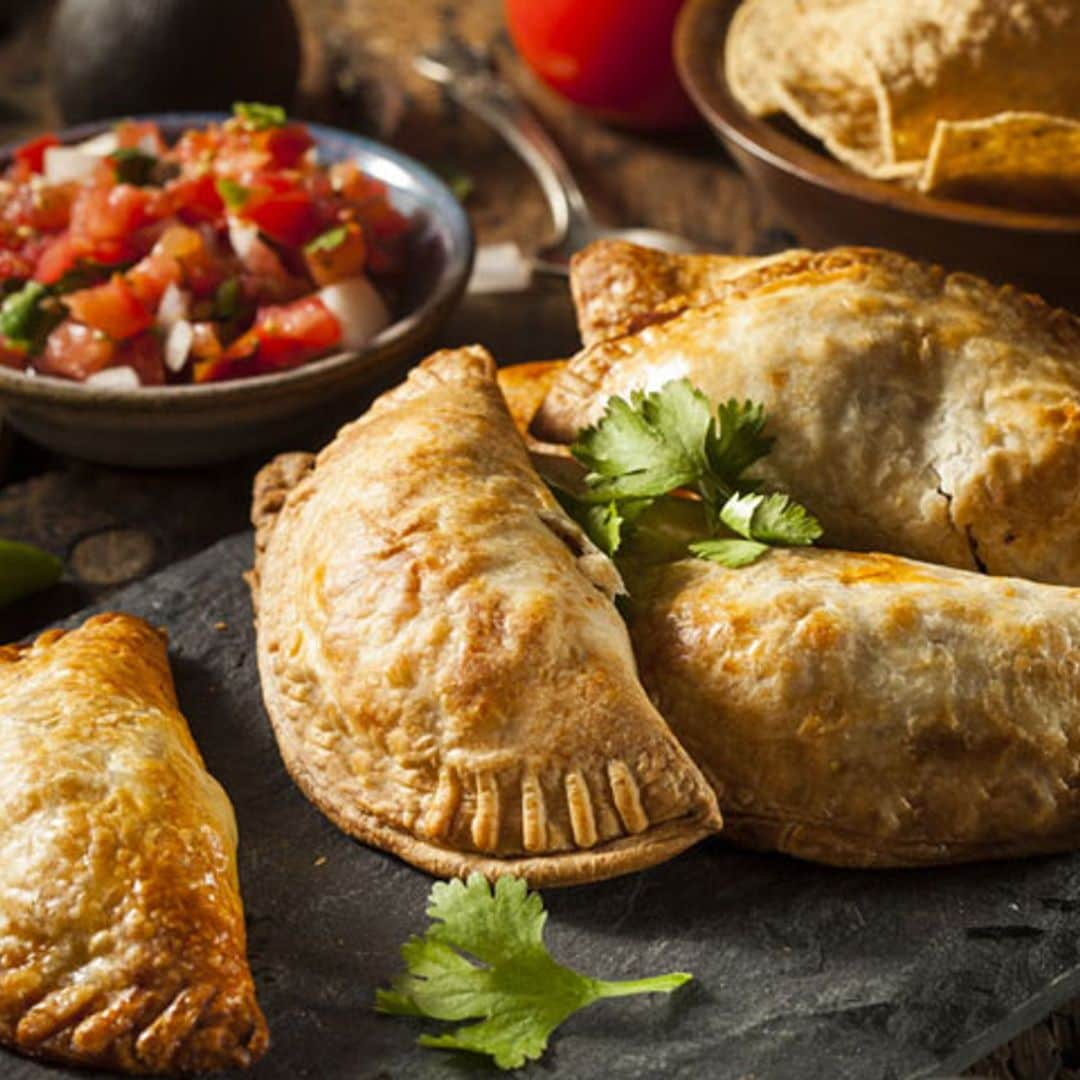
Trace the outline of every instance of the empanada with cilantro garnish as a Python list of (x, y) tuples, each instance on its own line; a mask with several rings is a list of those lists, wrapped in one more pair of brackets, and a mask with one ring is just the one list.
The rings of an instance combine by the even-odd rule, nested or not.
[(846, 549), (886, 551), (947, 565), (1064, 584), (1080, 584), (1080, 320), (1033, 297), (880, 250), (849, 248), (814, 254), (797, 252), (671, 299), (645, 329), (586, 348), (556, 377), (531, 430), (541, 438), (566, 443), (601, 416), (609, 399), (685, 377), (711, 400), (748, 399), (764, 404), (776, 445), (756, 473), (766, 487), (787, 492), (816, 516), (825, 528), (824, 544)]
[(603, 878), (657, 863), (721, 825), (712, 790), (654, 710), (637, 679), (629, 639), (612, 598), (623, 586), (613, 565), (566, 516), (534, 470), (495, 380), (495, 365), (483, 349), (471, 348), (434, 354), (314, 458), (286, 455), (263, 470), (256, 484), (257, 559), (253, 581), (262, 690), (286, 766), (305, 794), (345, 831), (440, 876), (515, 873), (537, 884), (564, 884)]

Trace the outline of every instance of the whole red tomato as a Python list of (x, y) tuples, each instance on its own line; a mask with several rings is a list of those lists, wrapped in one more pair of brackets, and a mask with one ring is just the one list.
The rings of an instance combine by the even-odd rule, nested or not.
[(684, 0), (506, 0), (506, 13), (510, 34), (519, 53), (544, 82), (572, 101), (611, 119), (642, 127), (661, 128), (684, 127), (697, 122), (697, 114), (681, 88), (672, 59), (672, 37), (675, 20)]

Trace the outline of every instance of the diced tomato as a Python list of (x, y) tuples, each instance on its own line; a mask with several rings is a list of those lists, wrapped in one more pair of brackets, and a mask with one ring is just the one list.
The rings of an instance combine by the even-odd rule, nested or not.
[(122, 183), (111, 187), (99, 184), (85, 189), (76, 198), (71, 210), (71, 230), (74, 235), (91, 240), (116, 240), (128, 238), (131, 234), (149, 224), (161, 207), (161, 201), (157, 192)]
[(0, 367), (5, 367), (17, 370), (22, 370), (26, 368), (28, 360), (28, 351), (25, 345), (12, 342), (0, 335)]
[(342, 330), (338, 321), (317, 296), (308, 296), (290, 304), (265, 307), (258, 312), (253, 327), (230, 345), (219, 360), (195, 364), (194, 381), (204, 382), (287, 369), (298, 366), (324, 353), (341, 342)]
[(279, 168), (290, 168), (295, 167), (305, 153), (315, 144), (307, 128), (299, 124), (289, 124), (282, 127), (271, 129), (263, 133), (267, 149), (275, 166)]
[(93, 241), (74, 236), (69, 232), (60, 235), (46, 245), (37, 257), (33, 271), (33, 279), (46, 284), (54, 284), (84, 260), (107, 266), (116, 266), (131, 261), (136, 256), (131, 247), (123, 240), (103, 240)]
[(33, 275), (36, 280), (48, 284), (53, 284), (74, 267), (82, 255), (82, 243), (66, 233), (54, 240), (42, 251), (35, 266)]
[(166, 187), (166, 191), (172, 212), (180, 217), (186, 224), (196, 224), (202, 222), (217, 222), (222, 218), (225, 208), (212, 174), (207, 173), (196, 177), (182, 177), (169, 183)]
[(40, 175), (44, 170), (44, 156), (47, 149), (51, 147), (60, 145), (60, 141), (55, 135), (47, 134), (31, 140), (23, 144), (14, 151), (14, 159), (18, 166), (22, 166), (22, 171)]
[(365, 268), (367, 259), (367, 247), (362, 228), (354, 222), (343, 224), (323, 243), (315, 242), (314, 246), (305, 249), (305, 260), (309, 273), (317, 285), (322, 286), (362, 274)]
[(238, 339), (229, 347), (228, 352), (200, 359), (196, 358), (192, 365), (192, 378), (194, 383), (207, 383), (261, 374), (271, 370), (260, 358), (258, 350), (258, 339), (252, 330)]
[(183, 275), (182, 267), (177, 259), (156, 249), (149, 255), (142, 259), (124, 275), (134, 294), (146, 309), (155, 310), (169, 285), (181, 282)]
[(81, 380), (111, 365), (117, 350), (116, 344), (104, 334), (87, 326), (68, 320), (52, 331), (47, 340), (44, 351), (33, 362), (36, 369), (43, 373)]
[(213, 124), (205, 129), (188, 131), (181, 135), (173, 149), (176, 158), (184, 168), (185, 175), (193, 176), (206, 171), (216, 156), (221, 146), (221, 128)]
[(293, 354), (302, 353), (309, 357), (317, 354), (341, 342), (342, 332), (340, 323), (318, 296), (308, 296), (288, 304), (266, 307), (258, 311), (253, 329), (259, 340), (260, 352), (275, 365), (281, 360), (281, 366), (291, 366)]
[(221, 357), (223, 350), (215, 324), (208, 322), (194, 322), (192, 326), (193, 333), (190, 354), (195, 361), (215, 361)]
[(3, 200), (2, 219), (24, 232), (28, 230), (37, 231), (55, 232), (66, 228), (69, 222), (71, 205), (77, 189), (75, 184), (23, 184), (18, 186)]
[(320, 223), (316, 215), (311, 197), (300, 188), (283, 191), (263, 191), (254, 187), (250, 199), (239, 211), (240, 216), (258, 226), (261, 231), (277, 242), (290, 247), (299, 247), (305, 244), (319, 231)]
[(156, 123), (149, 121), (142, 122), (124, 121), (116, 125), (114, 131), (119, 147), (129, 149), (141, 149), (159, 157), (167, 151), (167, 146)]
[(229, 276), (231, 268), (210, 249), (202, 232), (187, 226), (172, 226), (165, 231), (154, 248), (154, 253), (168, 256), (176, 260), (181, 267), (183, 281), (197, 297), (206, 297), (213, 293), (225, 278)]
[(130, 366), (136, 371), (142, 385), (153, 386), (165, 384), (166, 378), (163, 344), (154, 333), (143, 333), (123, 343), (117, 350), (112, 366)]
[(70, 293), (63, 298), (63, 302), (77, 321), (102, 332), (114, 340), (119, 341), (133, 337), (148, 329), (153, 323), (152, 316), (122, 275), (114, 274), (112, 278), (104, 284)]
[(15, 279), (25, 279), (31, 277), (34, 267), (34, 262), (24, 253), (11, 250), (0, 249), (0, 281)]

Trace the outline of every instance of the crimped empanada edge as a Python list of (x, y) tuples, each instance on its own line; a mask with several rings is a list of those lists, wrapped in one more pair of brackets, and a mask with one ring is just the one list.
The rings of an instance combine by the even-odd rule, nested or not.
[(308, 800), (342, 831), (363, 842), (382, 849), (435, 876), (444, 878), (465, 877), (478, 871), (491, 880), (507, 874), (524, 878), (533, 887), (548, 887), (596, 882), (653, 866), (671, 858), (716, 832), (716, 825), (710, 824), (704, 806), (698, 812), (649, 826), (646, 830), (589, 848), (532, 856), (502, 858), (448, 848), (422, 839), (411, 832), (388, 824), (356, 805), (344, 805), (326, 797), (322, 787), (306, 768), (302, 751), (295, 748), (289, 724), (278, 720), (290, 706), (277, 694), (276, 681), (265, 653), (260, 650), (258, 657), (264, 700), (287, 772)]

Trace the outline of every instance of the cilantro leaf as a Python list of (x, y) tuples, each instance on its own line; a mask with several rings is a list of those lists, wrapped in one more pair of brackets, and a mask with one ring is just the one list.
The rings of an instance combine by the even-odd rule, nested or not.
[(250, 196), (250, 190), (244, 186), (226, 177), (217, 178), (216, 185), (217, 190), (228, 209), (239, 209), (247, 202)]
[(318, 235), (305, 246), (304, 250), (308, 253), (316, 253), (322, 251), (332, 251), (337, 249), (347, 240), (349, 233), (347, 226), (342, 225), (332, 228)]
[(698, 558), (715, 562), (730, 568), (738, 568), (752, 563), (769, 550), (769, 545), (757, 541), (742, 539), (710, 539), (691, 543), (688, 550)]
[(770, 452), (774, 440), (763, 433), (766, 420), (763, 406), (749, 401), (739, 404), (734, 398), (718, 406), (716, 420), (710, 433), (707, 448), (710, 467), (734, 486), (746, 470)]
[(604, 417), (595, 425), (580, 432), (571, 449), (574, 456), (590, 470), (585, 482), (598, 494), (615, 498), (655, 497), (680, 487), (693, 485), (702, 472), (705, 464), (705, 441), (710, 421), (708, 401), (684, 379), (667, 384), (661, 391), (649, 393), (634, 391), (629, 402), (616, 396), (610, 399)]
[(281, 106), (277, 106), (254, 102), (235, 102), (232, 108), (234, 116), (243, 122), (245, 127), (254, 131), (270, 129), (285, 126), (287, 119), (286, 111)]
[[(670, 381), (657, 391), (633, 391), (628, 399), (612, 397), (601, 420), (580, 432), (570, 451), (586, 469), (586, 495), (575, 494), (577, 505), (564, 504), (601, 548), (613, 556), (623, 545), (641, 512), (651, 507), (648, 532), (669, 552), (672, 544), (663, 520), (669, 516), (686, 517), (668, 496), (679, 488), (697, 495), (704, 527), (697, 533), (701, 543), (689, 545), (690, 552), (731, 566), (744, 565), (760, 555), (766, 545), (807, 545), (822, 536), (821, 526), (805, 509), (782, 494), (758, 494), (756, 481), (744, 474), (771, 450), (773, 439), (765, 434), (766, 416), (763, 405), (731, 399), (714, 408), (704, 394), (684, 379)], [(643, 533), (644, 544), (634, 544), (636, 555), (650, 558), (649, 538)], [(742, 539), (716, 536), (724, 525)], [(626, 513), (631, 503), (638, 507), (633, 515)]]
[(240, 296), (239, 280), (235, 275), (225, 279), (219, 286), (215, 292), (212, 315), (215, 320), (227, 320), (236, 315), (238, 309)]
[(806, 546), (821, 537), (822, 529), (818, 521), (800, 505), (783, 494), (736, 494), (727, 500), (720, 512), (720, 520), (734, 532), (745, 538), (771, 544), (794, 546)]
[(7, 296), (0, 306), (0, 334), (10, 342), (34, 354), (39, 350), (48, 334), (63, 319), (63, 313), (51, 301), (52, 292), (49, 287), (35, 281), (29, 281), (23, 287)]
[(554, 495), (568, 515), (581, 526), (594, 545), (610, 557), (620, 549), (624, 536), (624, 529), (634, 523), (637, 519), (653, 503), (652, 499), (643, 499), (599, 502), (582, 498), (554, 484), (548, 479)]
[(671, 992), (692, 977), (680, 972), (625, 983), (591, 979), (555, 962), (542, 939), (547, 916), (538, 893), (528, 893), (525, 881), (507, 876), (498, 879), (493, 891), (480, 873), (467, 879), (434, 884), (427, 912), (434, 921), (423, 937), (412, 937), (400, 950), (407, 970), (396, 978), (390, 990), (377, 990), (376, 1007), (381, 1012), (451, 1021), (478, 1020), (443, 1035), (422, 1035), (419, 1042), (426, 1046), (488, 1054), (501, 1069), (517, 1068), (541, 1056), (553, 1031), (572, 1013), (602, 998), (652, 992)]
[(158, 158), (136, 147), (121, 147), (109, 154), (118, 181), (138, 186), (147, 186), (152, 183), (158, 163)]

